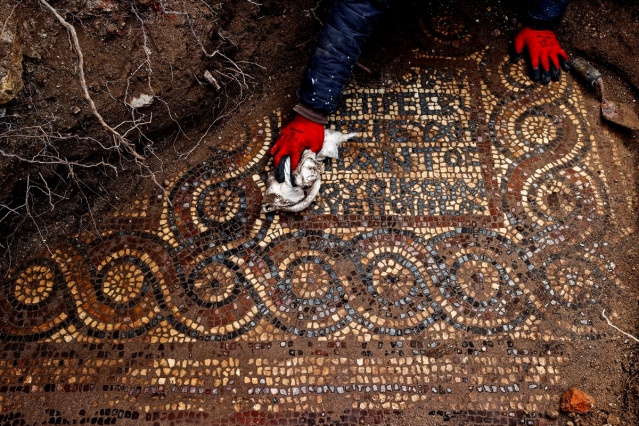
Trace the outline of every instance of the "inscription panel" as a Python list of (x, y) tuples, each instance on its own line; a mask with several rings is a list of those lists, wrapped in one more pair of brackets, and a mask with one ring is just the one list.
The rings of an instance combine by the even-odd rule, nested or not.
[(353, 89), (345, 92), (341, 107), (331, 123), (333, 127), (344, 132), (357, 132), (357, 136), (342, 146), (339, 159), (327, 163), (319, 197), (306, 214), (299, 218), (286, 217), (291, 225), (307, 228), (319, 222), (341, 228), (364, 226), (388, 226), (401, 222), (403, 226), (437, 225), (442, 226), (497, 226), (498, 199), (495, 195), (490, 147), (485, 136), (485, 111), (475, 86), (480, 84), (479, 76), (470, 74), (468, 69), (478, 65), (466, 62), (463, 67), (446, 60), (414, 68), (395, 88)]

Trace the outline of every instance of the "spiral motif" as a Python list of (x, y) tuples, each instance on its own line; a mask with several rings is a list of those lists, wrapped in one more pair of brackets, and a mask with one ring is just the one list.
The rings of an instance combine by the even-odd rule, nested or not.
[(443, 277), (437, 265), (435, 257), (428, 252), (423, 242), (416, 236), (410, 233), (391, 230), (378, 230), (356, 239), (352, 246), (351, 257), (362, 277), (361, 286), (356, 286), (353, 290), (357, 297), (356, 311), (361, 318), (363, 326), (374, 333), (396, 336), (418, 333), (433, 324), (441, 312), (433, 302), (431, 289), (437, 288), (431, 280), (441, 281)]
[(581, 171), (569, 168), (557, 170), (544, 176), (542, 180), (537, 179), (524, 186), (528, 191), (527, 201), (534, 219), (539, 222), (570, 224), (576, 217), (594, 219), (597, 215), (597, 197), (593, 186)]
[(25, 305), (35, 305), (45, 301), (52, 293), (55, 287), (54, 275), (60, 271), (56, 271), (46, 264), (35, 265), (25, 268), (22, 272), (15, 280), (13, 295), (16, 301)]
[(347, 259), (344, 251), (345, 243), (333, 236), (310, 231), (297, 233), (288, 238), (281, 238), (268, 245), (262, 256), (269, 274), (272, 278), (261, 294), (264, 302), (265, 314), (272, 316), (277, 326), (299, 336), (313, 337), (324, 336), (334, 333), (353, 321), (354, 312), (349, 303), (348, 287), (359, 281), (357, 272)]
[(601, 189), (601, 183), (585, 169), (578, 167), (559, 167), (546, 171), (540, 171), (533, 175), (522, 184), (522, 202), (511, 201), (512, 211), (521, 223), (526, 223), (533, 229), (541, 231), (532, 237), (536, 240), (545, 238), (552, 233), (554, 239), (559, 237), (565, 241), (573, 241), (585, 239), (600, 227), (596, 225), (601, 221), (607, 221), (609, 205), (606, 201), (606, 194)]
[(0, 289), (0, 340), (37, 340), (46, 338), (65, 325), (73, 317), (69, 313), (72, 304), (66, 289), (64, 276), (59, 266), (54, 260), (45, 258), (34, 258), (13, 271), (9, 279), (3, 283)]
[(196, 207), (199, 222), (203, 224), (205, 229), (213, 228), (216, 226), (221, 226), (235, 217), (241, 214), (246, 214), (247, 206), (246, 191), (234, 191), (226, 181), (216, 185), (212, 185), (194, 192), (194, 196), (198, 201)]
[(544, 261), (540, 268), (544, 275), (544, 286), (553, 303), (571, 309), (581, 309), (586, 305), (596, 303), (607, 280), (605, 274), (593, 264), (582, 259), (577, 259), (564, 254), (554, 254)]
[(256, 302), (260, 299), (255, 290), (249, 285), (239, 260), (227, 255), (219, 254), (197, 260), (183, 267), (178, 264), (177, 269), (180, 281), (168, 289), (168, 321), (177, 330), (191, 337), (206, 340), (228, 340), (243, 334), (255, 326), (261, 315)]
[(176, 279), (175, 271), (170, 267), (172, 262), (168, 252), (159, 238), (141, 233), (127, 233), (123, 232), (85, 247), (81, 245), (76, 246), (80, 257), (68, 252), (64, 264), (64, 271), (67, 279), (74, 287), (73, 296), (77, 316), (89, 336), (101, 338), (133, 338), (144, 334), (160, 322), (163, 303), (161, 290)]
[(439, 293), (435, 298), (446, 316), (446, 320), (455, 327), (485, 335), (511, 330), (524, 322), (536, 309), (534, 305), (536, 288), (529, 286), (539, 281), (535, 268), (528, 260), (526, 255), (522, 253), (506, 238), (492, 231), (462, 229), (454, 233), (448, 233), (434, 240), (433, 244), (448, 272), (439, 287)]
[[(523, 99), (509, 104), (509, 109), (500, 109), (493, 114), (489, 124), (489, 128), (492, 144), (498, 148), (500, 152), (513, 162), (520, 163), (524, 160), (532, 157), (537, 158), (543, 155), (548, 156), (561, 145), (564, 152), (571, 150), (582, 134), (580, 130), (569, 119), (572, 113), (567, 109), (550, 105), (540, 105), (528, 106), (529, 99)], [(577, 137), (565, 138), (566, 132)], [(510, 110), (514, 106), (515, 112)]]
[(526, 63), (523, 59), (514, 64), (508, 56), (503, 56), (503, 52), (498, 49), (488, 50), (481, 61), (480, 66), (486, 80), (488, 88), (496, 95), (500, 97), (507, 96), (525, 97), (534, 99), (543, 97), (544, 100), (549, 101), (557, 100), (565, 96), (570, 84), (567, 79), (563, 78), (549, 85), (541, 85), (531, 80)]
[(254, 180), (250, 177), (223, 179), (224, 170), (218, 165), (203, 163), (185, 175), (175, 184), (171, 193), (171, 206), (168, 210), (169, 227), (179, 246), (195, 250), (204, 247), (214, 247), (224, 244), (232, 244), (247, 238), (255, 232), (253, 228), (260, 215), (261, 191)]
[(141, 259), (145, 256), (135, 256), (135, 252), (131, 252), (124, 255), (109, 257), (98, 269), (96, 277), (96, 296), (102, 300), (104, 304), (117, 310), (123, 310), (125, 307), (132, 308), (138, 305), (144, 295), (150, 290), (149, 285), (155, 280), (148, 263)]

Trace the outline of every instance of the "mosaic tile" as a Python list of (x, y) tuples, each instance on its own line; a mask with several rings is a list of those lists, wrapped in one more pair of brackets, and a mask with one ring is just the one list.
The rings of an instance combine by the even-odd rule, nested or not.
[(436, 35), (435, 42), (460, 50), (449, 58), (416, 52), (411, 71), (386, 88), (349, 86), (330, 127), (359, 134), (342, 148), (340, 159), (327, 162), (321, 193), (308, 210), (299, 214), (263, 214), (259, 210), (270, 161), (267, 150), (283, 124), (277, 111), (257, 123), (246, 123), (230, 151), (218, 150), (207, 160), (171, 177), (165, 184), (168, 196), (137, 200), (100, 222), (100, 237), (83, 233), (17, 265), (0, 288), (0, 424), (194, 424), (236, 425), (389, 424), (411, 410), (434, 424), (556, 425), (543, 414), (556, 408), (557, 398), (566, 385), (565, 374), (577, 356), (571, 342), (593, 339), (613, 340), (599, 314), (610, 296), (628, 295), (615, 274), (615, 258), (608, 248), (636, 230), (631, 213), (637, 199), (625, 179), (621, 160), (626, 154), (618, 136), (600, 127), (589, 112), (586, 94), (570, 76), (544, 87), (528, 82), (522, 65), (513, 65), (496, 48), (467, 52), (470, 35), (460, 20), (435, 18), (422, 26)]

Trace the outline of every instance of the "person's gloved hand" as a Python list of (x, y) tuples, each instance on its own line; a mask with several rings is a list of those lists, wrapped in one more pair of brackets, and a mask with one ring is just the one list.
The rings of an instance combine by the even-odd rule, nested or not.
[(282, 129), (276, 142), (270, 149), (270, 153), (274, 158), (274, 166), (277, 168), (281, 160), (286, 156), (290, 156), (290, 171), (295, 170), (299, 162), (304, 149), (309, 149), (315, 153), (319, 152), (323, 146), (325, 129), (323, 124), (317, 123), (298, 114), (295, 118)]
[(549, 30), (536, 30), (525, 26), (515, 38), (514, 43), (514, 49), (513, 62), (519, 61), (524, 55), (525, 49), (528, 53), (531, 69), (530, 77), (534, 81), (540, 81), (544, 84), (549, 83), (551, 79), (555, 81), (559, 80), (561, 73), (561, 68), (567, 71), (571, 69), (566, 52), (562, 49), (553, 31)]

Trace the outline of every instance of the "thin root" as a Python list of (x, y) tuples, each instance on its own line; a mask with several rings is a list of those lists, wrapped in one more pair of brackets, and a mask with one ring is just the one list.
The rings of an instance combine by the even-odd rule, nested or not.
[(605, 308), (602, 312), (602, 317), (607, 321), (608, 325), (628, 337), (634, 340), (639, 343), (639, 339), (633, 335), (626, 332), (615, 326), (605, 314)]

